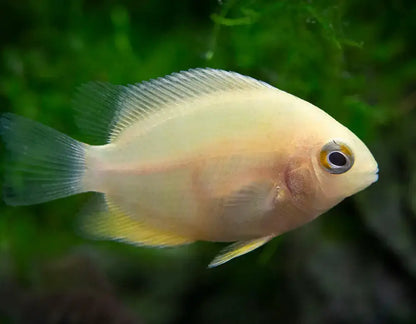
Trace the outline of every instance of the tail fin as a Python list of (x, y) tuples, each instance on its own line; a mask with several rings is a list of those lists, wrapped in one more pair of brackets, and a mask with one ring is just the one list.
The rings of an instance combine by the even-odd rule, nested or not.
[(85, 169), (85, 152), (87, 145), (77, 141), (53, 129), (38, 123), (7, 112), (0, 117), (0, 134), (6, 146), (10, 152), (10, 159), (5, 167), (5, 176), (3, 196), (4, 201), (10, 205), (26, 205), (35, 204), (83, 192), (82, 179)]

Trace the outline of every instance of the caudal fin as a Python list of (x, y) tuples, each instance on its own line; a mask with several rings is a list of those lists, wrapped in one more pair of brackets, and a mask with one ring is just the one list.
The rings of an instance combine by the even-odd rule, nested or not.
[(40, 203), (64, 197), (83, 192), (82, 179), (85, 169), (85, 152), (87, 145), (77, 141), (66, 135), (44, 125), (7, 112), (0, 117), (0, 134), (10, 154), (10, 158), (5, 166), (5, 178), (3, 192), (3, 200), (10, 205), (27, 205)]

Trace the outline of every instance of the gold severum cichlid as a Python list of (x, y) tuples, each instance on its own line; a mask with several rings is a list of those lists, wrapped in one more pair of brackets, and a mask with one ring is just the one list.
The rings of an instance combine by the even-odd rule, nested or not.
[(90, 145), (79, 142), (51, 128), (9, 113), (2, 115), (0, 122), (0, 132), (12, 158), (5, 176), (4, 200), (11, 205), (25, 205), (39, 203), (79, 193), (92, 191), (102, 193), (102, 205), (84, 219), (82, 228), (94, 237), (112, 239), (138, 245), (164, 247), (181, 245), (200, 240), (210, 241), (235, 242), (220, 253), (209, 265), (216, 266), (259, 247), (274, 237), (309, 222), (347, 197), (365, 188), (378, 179), (377, 163), (368, 149), (358, 137), (323, 111), (311, 104), (265, 83), (237, 73), (211, 69), (195, 69), (133, 85), (121, 86), (104, 83), (90, 83), (80, 87), (73, 102), (79, 113), (79, 123), (89, 134), (102, 141), (102, 145)]

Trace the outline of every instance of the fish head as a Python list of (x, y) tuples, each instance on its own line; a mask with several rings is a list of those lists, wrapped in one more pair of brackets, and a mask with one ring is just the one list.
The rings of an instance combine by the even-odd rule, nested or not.
[(378, 180), (378, 164), (370, 151), (364, 143), (352, 132), (344, 126), (335, 121), (328, 130), (321, 129), (319, 136), (316, 136), (310, 158), (310, 164), (316, 177), (319, 193), (317, 197), (316, 202), (321, 210), (327, 210), (341, 201), (345, 198), (359, 192)]

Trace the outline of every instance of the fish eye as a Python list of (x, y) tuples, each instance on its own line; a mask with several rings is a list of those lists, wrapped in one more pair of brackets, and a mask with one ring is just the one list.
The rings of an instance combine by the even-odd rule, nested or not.
[(340, 167), (345, 166), (347, 163), (347, 159), (343, 153), (338, 151), (333, 151), (328, 154), (328, 161), (334, 165)]
[(354, 162), (354, 158), (352, 152), (349, 147), (345, 144), (341, 143), (337, 141), (332, 141), (324, 145), (320, 153), (320, 162), (323, 168), (327, 171), (333, 174), (340, 174), (344, 173), (349, 170), (352, 166)]

